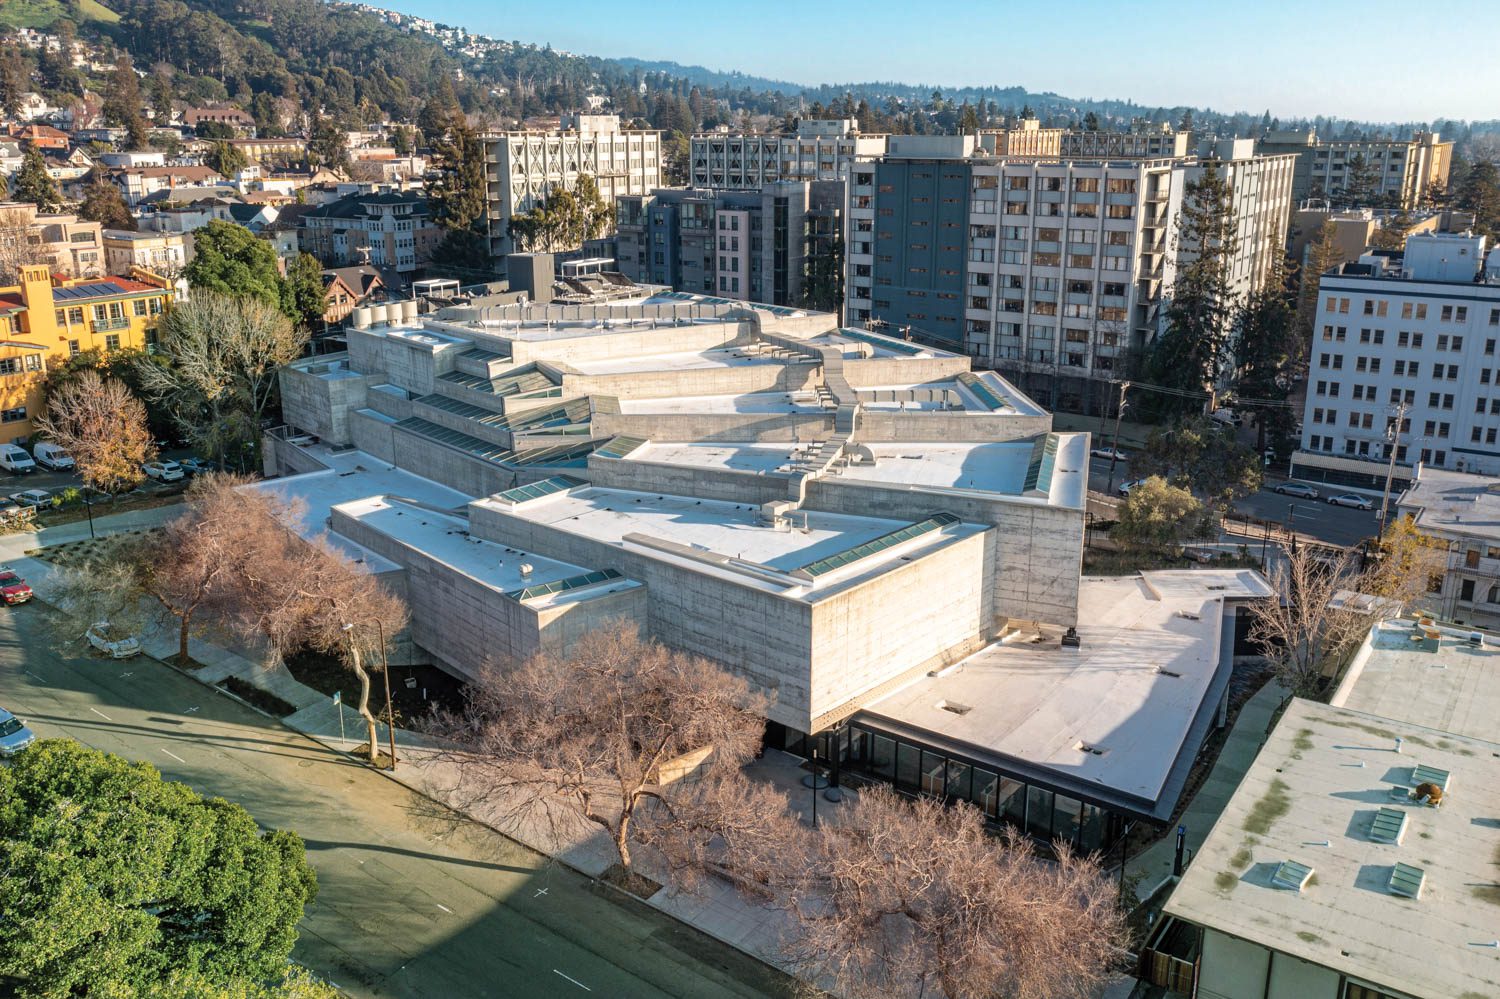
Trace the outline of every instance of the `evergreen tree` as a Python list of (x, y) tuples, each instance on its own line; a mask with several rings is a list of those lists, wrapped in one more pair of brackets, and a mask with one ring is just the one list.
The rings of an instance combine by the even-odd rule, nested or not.
[(1375, 199), (1379, 178), (1374, 167), (1367, 160), (1363, 153), (1357, 152), (1349, 159), (1346, 185), (1342, 192), (1345, 199), (1353, 206), (1371, 206)]
[(322, 267), (318, 260), (304, 251), (289, 263), (285, 277), (281, 284), (281, 311), (301, 327), (310, 331), (321, 326), (326, 308), (325, 286), (322, 279)]
[(226, 178), (230, 178), (249, 163), (249, 159), (243, 151), (225, 141), (218, 141), (210, 149), (205, 159), (205, 164)]
[(21, 54), (21, 46), (13, 41), (8, 41), (0, 47), (0, 111), (13, 118), (20, 118), (22, 103), (22, 96), (29, 88), (30, 70)]
[(1500, 235), (1500, 170), (1493, 161), (1477, 160), (1468, 170), (1456, 192), (1455, 201), (1460, 208), (1475, 213), (1475, 231), (1495, 238)]
[(1338, 227), (1330, 220), (1325, 220), (1316, 239), (1308, 244), (1301, 272), (1296, 313), (1296, 327), (1305, 353), (1312, 341), (1314, 324), (1317, 311), (1320, 281), (1323, 274), (1338, 263), (1339, 254), (1336, 239)]
[(1228, 354), (1232, 304), (1230, 294), (1229, 267), (1236, 230), (1229, 187), (1212, 159), (1204, 163), (1201, 175), (1188, 183), (1172, 246), (1179, 260), (1166, 327), (1151, 349), (1149, 371), (1156, 384), (1197, 391), (1207, 390), (1220, 380)]
[(78, 210), (79, 217), (98, 223), (106, 229), (135, 231), (138, 226), (119, 188), (100, 172), (96, 170), (91, 172), (83, 201)]
[(139, 81), (128, 53), (121, 53), (109, 78), (106, 97), (101, 109), (107, 125), (127, 128), (129, 149), (144, 149), (148, 143), (148, 134), (143, 113), (144, 104)]
[(310, 128), (307, 146), (310, 163), (315, 167), (323, 167), (346, 172), (350, 163), (347, 145), (347, 133), (334, 119), (321, 115), (316, 115)]
[(43, 155), (36, 146), (28, 146), (24, 154), (22, 165), (12, 179), (12, 195), (16, 200), (35, 204), (39, 212), (55, 212), (61, 208), (61, 195), (56, 181), (48, 173)]
[(1233, 351), (1237, 370), (1235, 385), (1241, 408), (1257, 413), (1258, 453), (1265, 452), (1267, 430), (1287, 431), (1292, 423), (1291, 409), (1286, 404), (1301, 357), (1301, 341), (1297, 331), (1296, 314), (1286, 280), (1285, 270), (1278, 258), (1264, 284), (1236, 308)]
[(1091, 111), (1085, 115), (1083, 122), (1083, 129), (1089, 131), (1100, 131), (1100, 122), (1098, 116), (1095, 112)]

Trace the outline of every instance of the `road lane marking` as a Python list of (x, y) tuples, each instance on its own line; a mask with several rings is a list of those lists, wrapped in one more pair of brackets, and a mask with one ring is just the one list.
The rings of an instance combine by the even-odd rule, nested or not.
[(38, 675), (29, 670), (23, 670), (26, 674), (41, 682), (45, 684), (46, 680)]
[(94, 708), (90, 706), (89, 710), (107, 721), (113, 721), (108, 716)]
[(452, 914), (454, 911), (445, 906), (440, 903), (435, 903), (437, 907), (447, 913)]
[(540, 897), (544, 895), (548, 894), (548, 889), (544, 887), (536, 890), (534, 897)]
[(553, 969), (555, 973), (562, 977), (573, 984), (587, 991), (592, 992), (592, 989), (557, 969)]
[(185, 709), (184, 713), (194, 713), (199, 711), (199, 706), (193, 706)]
[(185, 763), (186, 761), (169, 750), (163, 748), (162, 752), (171, 757), (181, 763)]

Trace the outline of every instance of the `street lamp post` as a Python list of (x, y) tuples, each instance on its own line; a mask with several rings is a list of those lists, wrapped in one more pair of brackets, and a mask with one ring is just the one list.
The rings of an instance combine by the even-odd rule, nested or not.
[(1120, 385), (1112, 447), (1106, 493), (1113, 494), (1113, 482), (1118, 454), (1119, 437), (1122, 417), (1126, 406), (1126, 392), (1132, 383), (1123, 380)]

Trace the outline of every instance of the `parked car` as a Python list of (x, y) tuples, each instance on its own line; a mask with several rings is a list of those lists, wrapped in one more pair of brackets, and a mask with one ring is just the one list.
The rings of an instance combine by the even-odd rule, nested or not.
[(52, 505), (53, 498), (51, 493), (43, 489), (29, 489), (10, 494), (9, 498), (16, 503), (23, 507), (37, 508)]
[(189, 457), (177, 462), (183, 471), (190, 476), (194, 476), (220, 470), (220, 466), (214, 460), (194, 457)]
[(1118, 487), (1118, 494), (1123, 497), (1127, 497), (1132, 489), (1146, 481), (1145, 479), (1126, 482)]
[(125, 659), (141, 654), (141, 648), (138, 640), (133, 636), (122, 634), (107, 621), (94, 622), (87, 631), (85, 636), (89, 644), (96, 650), (106, 654), (115, 659)]
[(181, 466), (177, 462), (170, 460), (161, 460), (144, 463), (141, 468), (148, 478), (161, 482), (172, 482), (179, 481), (185, 478), (186, 474)]
[(0, 496), (0, 522), (8, 521), (20, 514), (22, 510), (20, 504), (6, 496)]
[(28, 474), (36, 470), (36, 464), (31, 455), (18, 445), (12, 444), (0, 444), (0, 468), (16, 474)]
[(1372, 501), (1362, 496), (1350, 493), (1351, 494), (1340, 494), (1328, 497), (1327, 504), (1364, 510), (1374, 509)]
[(1319, 499), (1319, 492), (1313, 487), (1304, 483), (1292, 482), (1286, 482), (1278, 485), (1274, 488), (1274, 492), (1285, 495), (1306, 499)]
[(35, 734), (25, 725), (23, 721), (4, 708), (0, 708), (0, 756), (9, 757), (14, 756), (32, 744), (36, 738)]
[(1118, 461), (1125, 461), (1129, 459), (1127, 453), (1112, 447), (1095, 447), (1090, 452), (1092, 456), (1104, 459), (1112, 459)]
[(30, 585), (13, 570), (8, 568), (0, 568), (0, 599), (7, 605), (15, 605), (29, 601), (34, 595)]
[(72, 471), (75, 467), (75, 461), (61, 446), (48, 442), (38, 442), (33, 449), (33, 457), (35, 462), (42, 467), (54, 471)]
[(1213, 549), (1204, 547), (1184, 546), (1179, 552), (1184, 559), (1200, 563), (1212, 563), (1220, 553)]

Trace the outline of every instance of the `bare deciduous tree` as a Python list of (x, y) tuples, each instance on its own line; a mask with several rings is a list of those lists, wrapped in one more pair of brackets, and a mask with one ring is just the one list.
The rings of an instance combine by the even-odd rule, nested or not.
[(155, 447), (148, 428), (144, 406), (119, 379), (101, 377), (96, 370), (86, 370), (52, 391), (43, 414), (36, 421), (37, 432), (44, 438), (62, 447), (74, 458), (79, 473), (86, 484), (100, 490), (117, 491), (134, 486), (143, 479), (142, 464), (154, 457)]
[[(1399, 612), (1427, 591), (1430, 578), (1444, 570), (1445, 549), (1442, 543), (1419, 532), (1408, 518), (1393, 523), (1379, 541), (1373, 561), (1361, 572), (1354, 571), (1355, 553), (1325, 554), (1304, 546), (1292, 551), (1271, 574), (1272, 589), (1281, 597), (1252, 603), (1250, 638), (1261, 646), (1279, 680), (1296, 696), (1313, 697), (1330, 681), (1376, 620)], [(1354, 599), (1335, 600), (1340, 591), (1347, 591)]]
[(986, 830), (981, 812), (966, 804), (946, 805), (928, 797), (910, 801), (885, 788), (865, 789), (836, 822), (825, 823), (813, 832), (798, 875), (779, 883), (799, 919), (799, 934), (790, 947), (802, 973), (832, 985), (833, 993), (850, 997), (906, 997), (939, 991), (948, 999), (1081, 999), (1094, 994), (1124, 953), (1126, 930), (1115, 887), (1092, 858), (1080, 858), (1059, 843), (1055, 864), (1037, 857), (1025, 837), (1013, 830), (999, 838)]
[(33, 213), (25, 208), (12, 207), (0, 209), (0, 285), (12, 285), (18, 282), (20, 267), (35, 264), (51, 264), (48, 256), (44, 253), (40, 244), (31, 240), (31, 226)]
[(160, 332), (160, 352), (170, 359), (171, 364), (143, 363), (139, 370), (145, 391), (164, 406), (178, 426), (202, 450), (220, 457), (258, 438), (260, 422), (275, 399), (278, 369), (300, 356), (307, 340), (307, 331), (301, 330), (276, 308), (254, 297), (225, 295), (209, 291), (197, 291), (191, 300), (174, 306), (163, 319)]
[(583, 636), (567, 661), (545, 654), (514, 670), (487, 665), (470, 689), (468, 706), (460, 713), (437, 716), (434, 728), (463, 748), (449, 755), (459, 766), (461, 795), (505, 802), (510, 816), (562, 823), (557, 806), (608, 833), (627, 878), (632, 874), (633, 845), (656, 842), (684, 862), (707, 855), (704, 840), (750, 823), (754, 796), (739, 783), (742, 766), (756, 753), (763, 729), (762, 706), (745, 682), (705, 659), (675, 651), (639, 636), (633, 627), (623, 623)]

